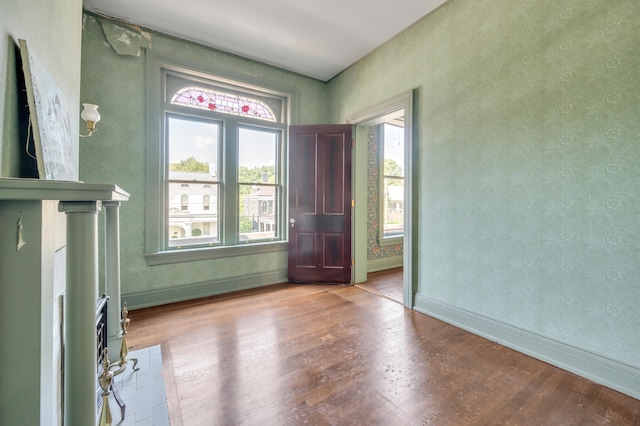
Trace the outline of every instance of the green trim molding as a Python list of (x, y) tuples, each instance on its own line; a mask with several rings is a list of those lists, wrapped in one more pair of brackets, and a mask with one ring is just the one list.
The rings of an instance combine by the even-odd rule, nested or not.
[(267, 273), (236, 276), (218, 280), (208, 280), (177, 287), (154, 289), (138, 292), (123, 294), (122, 301), (127, 303), (129, 309), (137, 309), (206, 297), (232, 292), (260, 287), (287, 282), (287, 270), (279, 270)]
[(370, 260), (367, 261), (367, 272), (370, 273), (390, 269), (403, 267), (403, 255), (393, 256), (382, 258)]

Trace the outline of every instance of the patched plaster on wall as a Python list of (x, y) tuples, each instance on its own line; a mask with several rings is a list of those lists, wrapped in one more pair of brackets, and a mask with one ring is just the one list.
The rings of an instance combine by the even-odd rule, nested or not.
[(115, 51), (120, 55), (139, 57), (141, 54), (141, 48), (151, 48), (151, 35), (137, 27), (126, 28), (107, 21), (100, 21), (105, 35), (108, 42)]

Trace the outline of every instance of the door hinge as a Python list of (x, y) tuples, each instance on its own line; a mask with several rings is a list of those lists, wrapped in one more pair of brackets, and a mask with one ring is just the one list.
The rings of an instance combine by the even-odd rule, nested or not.
[(355, 201), (356, 200), (352, 199), (352, 208), (356, 207), (355, 206)]
[(353, 257), (351, 262), (352, 264), (352, 266), (355, 266), (355, 260)]

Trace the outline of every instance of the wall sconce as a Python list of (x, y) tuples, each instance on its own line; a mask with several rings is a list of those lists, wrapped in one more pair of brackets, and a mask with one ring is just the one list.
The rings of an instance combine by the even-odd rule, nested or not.
[(80, 137), (90, 137), (96, 130), (95, 126), (98, 121), (100, 121), (100, 115), (97, 110), (98, 105), (86, 103), (83, 103), (84, 108), (80, 115), (82, 119), (86, 122), (86, 129), (88, 133), (87, 135), (80, 134)]

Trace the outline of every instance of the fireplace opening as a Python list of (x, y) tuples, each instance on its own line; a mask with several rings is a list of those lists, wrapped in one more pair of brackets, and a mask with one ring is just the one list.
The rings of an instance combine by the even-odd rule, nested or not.
[(97, 374), (101, 374), (103, 358), (104, 358), (104, 349), (107, 348), (108, 342), (107, 317), (109, 296), (104, 294), (97, 300), (96, 309), (96, 358)]

